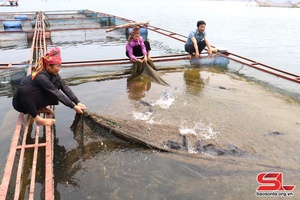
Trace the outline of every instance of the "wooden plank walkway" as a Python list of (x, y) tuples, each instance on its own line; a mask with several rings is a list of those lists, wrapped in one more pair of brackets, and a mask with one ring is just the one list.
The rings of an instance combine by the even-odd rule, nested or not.
[[(0, 200), (11, 200), (28, 199), (33, 200), (35, 192), (36, 178), (37, 171), (42, 171), (37, 167), (38, 155), (44, 153), (45, 160), (45, 164), (40, 166), (45, 166), (45, 181), (43, 184), (45, 199), (50, 200), (54, 199), (53, 161), (53, 135), (51, 126), (46, 126), (43, 133), (40, 133), (41, 127), (35, 123), (35, 134), (33, 139), (34, 143), (28, 143), (28, 140), (31, 136), (31, 130), (34, 125), (34, 120), (27, 114), (20, 113), (17, 122), (5, 168), (4, 174), (0, 188)], [(42, 12), (39, 12), (37, 16), (34, 35), (31, 50), (30, 66), (38, 62), (40, 55), (44, 55), (46, 51), (45, 34), (44, 16)], [(29, 176), (28, 174), (24, 174), (24, 165), (26, 152), (33, 150), (29, 191), (26, 192), (26, 185), (24, 185), (25, 177)], [(31, 67), (29, 67), (27, 73), (27, 74), (31, 74)], [(50, 117), (46, 113), (44, 117)], [(28, 156), (25, 161), (28, 163)]]

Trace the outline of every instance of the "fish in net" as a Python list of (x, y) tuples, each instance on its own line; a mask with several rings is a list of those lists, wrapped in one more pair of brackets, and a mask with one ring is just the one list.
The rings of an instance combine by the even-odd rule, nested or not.
[(125, 119), (103, 115), (96, 114), (85, 110), (83, 114), (76, 114), (71, 129), (74, 133), (74, 137), (80, 144), (94, 141), (95, 139), (108, 140), (115, 140), (119, 142), (124, 141), (128, 141), (145, 147), (163, 151), (196, 156), (205, 153), (215, 156), (220, 155), (226, 155), (241, 156), (245, 154), (246, 152), (233, 145), (222, 146), (213, 140), (206, 140), (200, 139), (194, 135), (189, 135), (180, 133), (179, 127), (174, 125), (149, 123), (142, 121), (130, 119)]

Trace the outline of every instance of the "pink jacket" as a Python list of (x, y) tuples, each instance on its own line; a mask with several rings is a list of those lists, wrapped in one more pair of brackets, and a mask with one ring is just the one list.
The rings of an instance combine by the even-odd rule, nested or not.
[(136, 60), (136, 58), (133, 54), (133, 48), (138, 45), (140, 45), (143, 53), (145, 55), (147, 55), (146, 46), (145, 48), (144, 42), (142, 37), (140, 36), (138, 40), (139, 41), (136, 41), (132, 39), (131, 40), (127, 42), (126, 47), (126, 51), (127, 51), (129, 56), (131, 59), (132, 60)]

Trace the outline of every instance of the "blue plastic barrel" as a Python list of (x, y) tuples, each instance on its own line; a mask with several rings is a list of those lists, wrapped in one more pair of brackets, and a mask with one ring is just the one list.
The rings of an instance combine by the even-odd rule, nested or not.
[(78, 10), (77, 12), (80, 14), (84, 14), (85, 12), (85, 10)]
[(36, 25), (36, 19), (34, 19), (31, 21), (31, 25), (34, 26)]
[(105, 26), (109, 26), (109, 17), (100, 17), (100, 24)]
[(229, 59), (225, 57), (220, 56), (219, 55), (215, 61), (215, 65), (220, 66), (227, 66), (229, 63)]
[(110, 17), (109, 21), (109, 25), (112, 26), (114, 26), (116, 23), (116, 18), (114, 17)]
[(21, 22), (19, 21), (5, 21), (3, 22), (4, 28), (16, 28), (21, 27)]
[(13, 19), (20, 20), (28, 20), (28, 16), (26, 15), (18, 15), (13, 17), (15, 18)]
[(86, 13), (86, 17), (97, 17), (97, 13)]
[(205, 56), (200, 58), (201, 59), (192, 58), (190, 61), (190, 62), (192, 65), (203, 66), (211, 65), (218, 66), (224, 66), (226, 67), (229, 63), (229, 59), (225, 57), (216, 55), (212, 55), (214, 56), (210, 58), (209, 56)]
[(100, 17), (100, 25), (103, 26), (114, 26), (116, 22), (116, 18), (112, 17)]
[[(143, 37), (144, 40), (146, 40), (148, 36), (148, 29), (146, 28), (141, 27), (140, 30), (140, 36)], [(126, 28), (125, 32), (126, 36), (126, 38), (129, 38), (130, 35), (133, 29), (134, 28)]]
[(8, 27), (10, 28), (5, 28), (5, 31), (21, 31), (22, 30), (21, 27), (14, 27), (12, 28)]

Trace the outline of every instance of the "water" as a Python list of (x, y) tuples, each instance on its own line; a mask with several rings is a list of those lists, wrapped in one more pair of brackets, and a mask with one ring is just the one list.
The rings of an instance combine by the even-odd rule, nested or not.
[[(62, 69), (62, 76), (70, 81), (72, 88), (82, 102), (86, 104), (90, 111), (125, 118), (140, 120), (146, 123), (156, 123), (177, 125), (181, 133), (224, 145), (233, 145), (245, 151), (244, 156), (218, 156), (211, 154), (203, 154), (203, 158), (199, 159), (189, 157), (160, 152), (117, 141), (97, 141), (87, 144), (83, 148), (78, 144), (69, 128), (74, 117), (74, 111), (61, 105), (56, 107), (56, 136), (58, 140), (56, 146), (56, 162), (55, 169), (56, 199), (254, 199), (257, 186), (256, 176), (261, 172), (278, 171), (284, 173), (284, 185), (299, 185), (299, 133), (300, 119), (299, 94), (299, 86), (247, 68), (241, 69), (241, 73), (253, 75), (259, 79), (260, 85), (235, 75), (226, 75), (227, 71), (221, 68), (184, 69), (180, 71), (171, 73), (166, 72), (161, 75), (172, 87), (160, 86), (154, 83), (140, 83), (141, 87), (148, 84), (147, 89), (138, 94), (134, 91), (128, 90), (126, 78), (100, 82), (73, 80), (81, 74), (91, 75), (118, 71), (122, 69), (110, 67), (104, 68), (93, 68), (72, 70)], [(55, 0), (42, 1), (22, 0), (19, 7), (1, 7), (0, 11), (18, 11), (86, 9), (107, 13), (139, 21), (149, 21), (151, 25), (186, 35), (195, 28), (197, 20), (202, 19), (207, 22), (207, 33), (212, 45), (219, 47), (226, 47), (229, 51), (293, 73), (300, 74), (298, 53), (300, 49), (299, 9), (271, 8), (262, 8), (250, 6), (245, 2), (197, 1), (193, 0), (183, 1), (142, 1), (131, 0), (121, 1), (113, 0), (108, 2), (67, 0), (63, 1)], [(62, 54), (65, 61), (124, 57), (125, 37), (115, 34), (121, 39), (92, 41), (80, 37), (81, 43), (71, 42), (69, 38), (56, 37), (57, 45), (62, 48)], [(11, 106), (13, 86), (5, 86), (6, 92), (1, 92), (0, 103), (0, 154), (2, 158), (7, 157), (18, 114)], [(152, 55), (157, 55), (183, 51), (183, 43), (150, 32), (148, 37), (153, 47)], [(0, 50), (1, 62), (20, 62), (29, 58), (29, 49), (24, 43), (16, 48), (7, 47)], [(2, 159), (0, 163), (0, 177), (2, 177), (6, 159)], [(230, 63), (228, 68), (236, 70), (242, 66)], [(295, 200), (300, 195), (296, 187), (294, 194)]]

